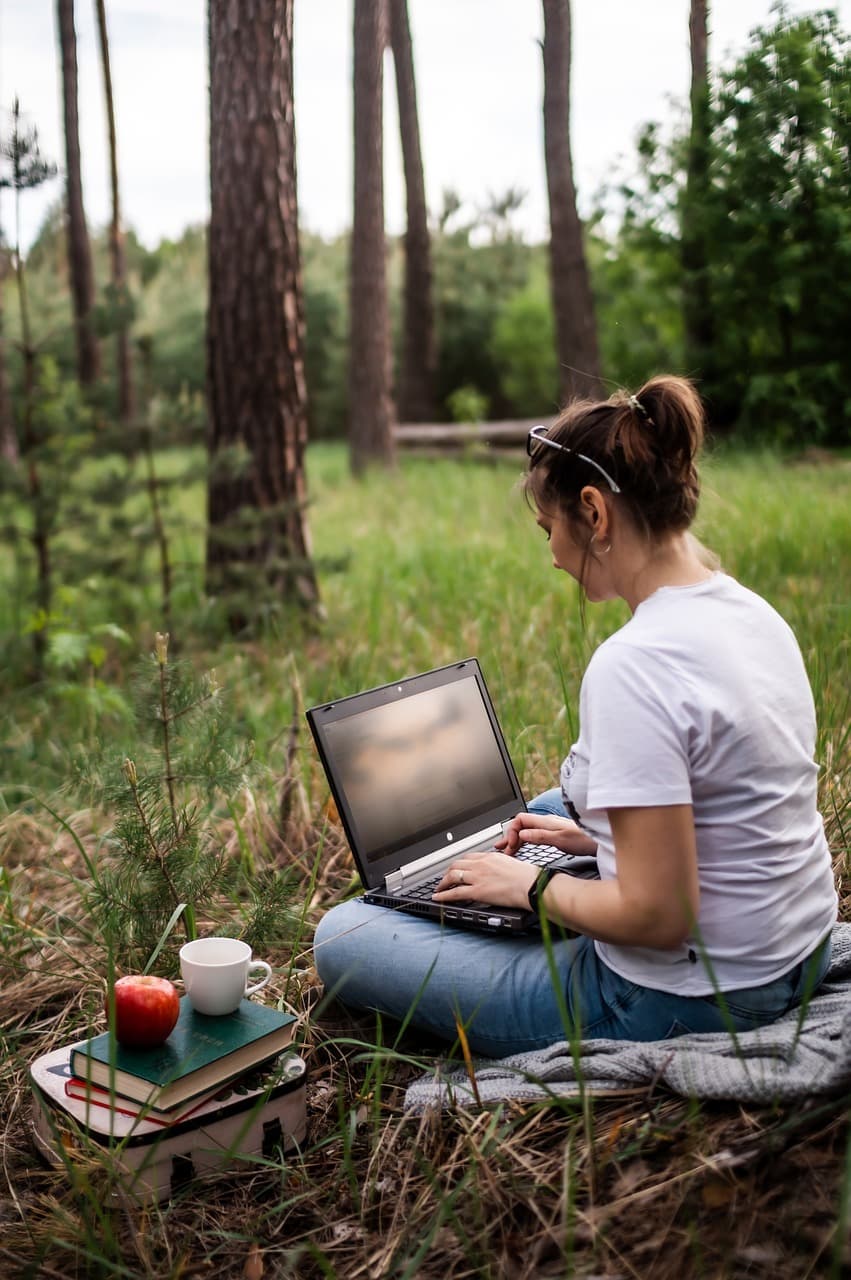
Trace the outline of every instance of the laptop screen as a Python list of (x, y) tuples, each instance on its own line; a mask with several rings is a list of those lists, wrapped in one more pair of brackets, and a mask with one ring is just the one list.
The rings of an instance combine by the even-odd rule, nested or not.
[[(448, 842), (454, 839), (453, 827), (469, 830), (471, 821), (500, 809), (516, 810), (519, 794), (516, 781), (505, 758), (476, 676), (472, 674), (417, 691), (410, 688), (416, 680), (397, 687), (400, 696), (360, 710), (352, 704), (340, 718), (329, 718), (322, 727), (323, 753), (339, 806), (346, 816), (351, 840), (361, 858), (372, 864), (398, 849), (408, 849), (439, 834)], [(357, 697), (344, 702), (357, 705)]]
[(415, 694), (403, 700), (360, 712), (326, 727), (326, 742), (336, 764), (338, 782), (345, 794), (360, 853), (371, 862), (402, 846), (408, 846), (487, 812), (513, 797), (514, 791), (474, 677), (453, 684)]

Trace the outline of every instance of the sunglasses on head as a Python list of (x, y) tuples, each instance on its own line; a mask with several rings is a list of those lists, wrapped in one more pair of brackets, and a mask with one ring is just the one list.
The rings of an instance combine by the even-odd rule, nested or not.
[(532, 427), (528, 434), (526, 448), (527, 454), (530, 458), (534, 458), (539, 446), (546, 446), (555, 450), (572, 455), (591, 466), (601, 474), (606, 481), (612, 493), (617, 494), (621, 492), (620, 487), (603, 467), (591, 458), (549, 438), (547, 433), (549, 429), (543, 425), (537, 425)]

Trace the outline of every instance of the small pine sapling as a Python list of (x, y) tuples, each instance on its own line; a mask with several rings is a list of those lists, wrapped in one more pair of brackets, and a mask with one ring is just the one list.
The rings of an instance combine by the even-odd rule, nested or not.
[[(257, 905), (258, 886), (242, 885), (239, 859), (228, 857), (217, 825), (216, 799), (233, 797), (246, 783), (253, 763), (253, 743), (238, 742), (215, 671), (199, 678), (185, 662), (168, 662), (168, 634), (157, 633), (153, 659), (144, 665), (136, 685), (135, 714), (138, 742), (133, 758), (127, 757), (105, 796), (118, 815), (109, 836), (114, 854), (90, 888), (89, 901), (108, 941), (123, 965), (144, 968), (177, 918), (181, 920), (180, 941), (195, 937), (201, 919), (230, 934), (243, 931), (239, 916), (246, 914), (236, 901), (242, 893), (253, 902), (247, 913), (254, 935), (259, 918), (270, 929), (269, 911)], [(288, 896), (272, 874), (273, 889), (261, 893), (278, 917), (289, 908)]]

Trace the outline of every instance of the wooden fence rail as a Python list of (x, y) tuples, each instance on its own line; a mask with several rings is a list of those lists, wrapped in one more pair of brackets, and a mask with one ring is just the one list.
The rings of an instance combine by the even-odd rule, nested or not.
[(499, 456), (524, 453), (529, 430), (535, 425), (542, 423), (549, 427), (554, 419), (545, 417), (537, 419), (476, 423), (401, 424), (394, 428), (394, 438), (397, 446), (402, 452), (433, 457), (472, 455), (478, 457), (492, 454)]

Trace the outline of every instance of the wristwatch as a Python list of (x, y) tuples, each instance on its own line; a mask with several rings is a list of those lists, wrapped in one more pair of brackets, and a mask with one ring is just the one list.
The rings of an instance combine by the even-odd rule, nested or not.
[(542, 868), (530, 887), (528, 893), (529, 908), (538, 916), (541, 909), (539, 900), (541, 894), (554, 876), (566, 870), (556, 865)]

